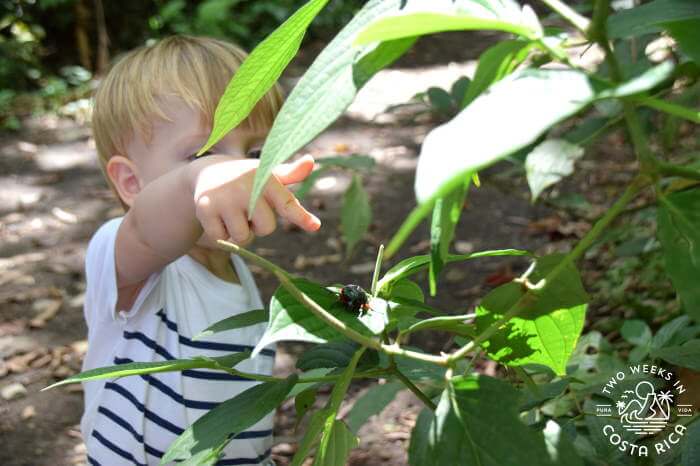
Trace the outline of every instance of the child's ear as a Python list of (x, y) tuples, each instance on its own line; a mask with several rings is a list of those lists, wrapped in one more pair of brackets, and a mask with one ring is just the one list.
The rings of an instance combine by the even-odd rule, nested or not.
[(141, 191), (141, 184), (136, 166), (132, 161), (125, 157), (120, 155), (114, 155), (109, 160), (106, 166), (106, 170), (109, 177), (116, 189), (120, 197), (124, 203), (131, 207), (136, 196)]

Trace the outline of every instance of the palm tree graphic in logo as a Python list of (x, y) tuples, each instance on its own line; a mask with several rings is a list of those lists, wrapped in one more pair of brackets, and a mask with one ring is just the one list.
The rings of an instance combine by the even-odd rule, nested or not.
[(616, 405), (624, 429), (639, 435), (655, 434), (663, 430), (670, 420), (672, 395), (670, 391), (665, 392), (661, 391), (657, 393), (652, 383), (648, 381), (641, 381), (636, 386), (634, 391), (626, 390)]

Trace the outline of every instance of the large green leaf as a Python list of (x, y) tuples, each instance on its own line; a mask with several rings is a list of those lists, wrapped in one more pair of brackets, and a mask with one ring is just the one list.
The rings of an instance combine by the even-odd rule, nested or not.
[[(267, 329), (253, 351), (253, 357), (266, 346), (274, 342), (288, 340), (322, 343), (335, 339), (344, 338), (339, 332), (318, 318), (304, 305), (300, 302), (284, 288), (280, 285), (270, 300), (270, 316)], [(353, 329), (368, 336), (372, 336), (371, 332), (357, 317), (354, 313), (347, 311), (338, 298), (337, 294), (318, 284), (302, 278), (294, 278), (293, 282), (305, 295)]]
[(700, 371), (700, 339), (693, 339), (680, 346), (672, 346), (666, 347), (652, 351), (652, 356), (663, 359), (668, 362), (675, 365), (688, 368), (696, 371)]
[(195, 421), (193, 425), (189, 427), (172, 443), (159, 463), (163, 465), (176, 460), (187, 460), (196, 455), (199, 464), (216, 458), (218, 452), (236, 436), (260, 420), (282, 403), (298, 379), (296, 375), (292, 375), (286, 379), (278, 382), (266, 382), (255, 386), (222, 403)]
[(246, 327), (258, 324), (263, 322), (267, 322), (269, 315), (268, 311), (264, 309), (256, 309), (232, 316), (215, 323), (205, 329), (191, 339), (196, 340), (215, 333)]
[[(336, 415), (350, 383), (358, 363), (364, 352), (364, 347), (356, 351), (345, 369), (335, 383), (326, 407), (313, 415), (310, 425), (292, 461), (292, 466), (300, 465), (309, 453), (311, 448), (320, 434), (321, 438), (314, 464), (333, 466), (345, 463), (345, 458), (351, 449), (358, 444), (349, 437), (354, 439), (354, 435), (350, 434), (343, 422), (341, 426), (336, 425)], [(339, 461), (334, 463), (331, 461)]]
[(454, 236), (455, 229), (459, 221), (472, 177), (468, 176), (465, 182), (452, 192), (436, 201), (433, 211), (433, 215), (430, 236), (431, 258), (429, 266), (429, 287), (431, 296), (435, 296), (437, 289), (437, 283), (438, 277), (447, 259), (448, 255), (449, 246)]
[(291, 92), (277, 117), (262, 149), (260, 164), (257, 168), (249, 205), (249, 212), (253, 213), (255, 204), (275, 166), (285, 161), (339, 117), (352, 102), (360, 88), (378, 71), (392, 63), (412, 46), (416, 38), (409, 38), (383, 43), (377, 46), (352, 47), (358, 32), (370, 23), (388, 12), (398, 10), (403, 0), (370, 0), (338, 34), (319, 55)]
[(700, 189), (693, 189), (685, 191), (678, 192), (659, 198), (660, 206), (657, 210), (658, 222), (658, 236), (662, 246), (667, 272), (680, 298), (685, 310), (696, 322), (700, 322), (700, 290), (697, 279), (700, 275)]
[(328, 0), (310, 0), (256, 47), (238, 69), (228, 85), (216, 109), (212, 131), (206, 144), (200, 149), (199, 154), (203, 153), (214, 145), (242, 121), (246, 118), (259, 100), (274, 84), (298, 50), (307, 28)]
[(371, 208), (368, 197), (363, 187), (360, 176), (354, 173), (351, 184), (345, 193), (341, 213), (341, 226), (343, 235), (346, 245), (346, 256), (349, 257), (355, 246), (362, 238), (367, 231), (371, 221), (372, 215)]
[(473, 80), (468, 87), (461, 104), (461, 108), (465, 107), (494, 83), (502, 79), (513, 72), (526, 58), (534, 44), (533, 42), (518, 40), (505, 40), (499, 42), (482, 53), (479, 59), (478, 65)]
[(471, 173), (487, 166), (534, 141), (545, 131), (556, 123), (574, 114), (594, 100), (596, 93), (586, 73), (572, 70), (539, 70), (527, 69), (510, 75), (490, 87), (488, 93), (481, 95), (449, 122), (432, 130), (423, 142), (416, 172), (415, 189), (418, 203), (428, 202), (443, 185), (457, 185), (467, 178)]
[(700, 17), (692, 20), (667, 23), (663, 25), (677, 42), (681, 50), (693, 61), (697, 64), (700, 64)]
[(406, 330), (400, 333), (406, 334), (424, 330), (441, 330), (460, 334), (473, 335), (472, 326), (465, 324), (465, 320), (473, 318), (473, 315), (452, 315), (450, 316), (443, 316), (426, 319), (421, 320), (407, 328)]
[(333, 414), (329, 408), (325, 408), (317, 411), (313, 414), (302, 439), (294, 456), (291, 462), (291, 466), (301, 466), (301, 465), (309, 454), (313, 446), (324, 428), (326, 422), (329, 418)]
[[(303, 371), (319, 368), (334, 368), (339, 367), (343, 368), (347, 366), (356, 352), (359, 348), (359, 344), (352, 341), (344, 340), (337, 340), (317, 345), (301, 354), (297, 360), (296, 367)], [(372, 350), (368, 350), (364, 354), (358, 366), (376, 366), (378, 359), (376, 351)]]
[(497, 30), (509, 32), (533, 39), (542, 35), (541, 26), (530, 7), (521, 8), (517, 3), (511, 0), (504, 0), (489, 3), (474, 1), (433, 0), (429, 2), (407, 2), (406, 6), (396, 15), (382, 18), (374, 22), (358, 35), (355, 43), (360, 45), (379, 41), (383, 41), (447, 31), (466, 30)]
[(409, 463), (414, 466), (432, 466), (452, 464), (489, 466), (574, 465), (582, 464), (564, 435), (546, 440), (543, 434), (523, 424), (518, 417), (519, 393), (505, 382), (487, 376), (467, 377), (460, 376), (451, 379), (443, 393), (434, 415), (425, 411), (420, 415), (413, 432), (409, 452)]
[(700, 423), (696, 419), (688, 428), (688, 429), (684, 436), (685, 437), (682, 449), (682, 462), (681, 466), (692, 466), (700, 464)]
[[(419, 272), (429, 266), (430, 260), (430, 255), (421, 255), (407, 258), (401, 261), (389, 269), (377, 283), (377, 288), (378, 292), (387, 288), (399, 280)], [(450, 254), (447, 258), (447, 263), (457, 262), (485, 257), (510, 256), (520, 256), (531, 255), (528, 251), (512, 249), (505, 249), (503, 250), (496, 250), (482, 251), (468, 254), (456, 255)]]
[(375, 385), (369, 388), (367, 392), (355, 402), (345, 419), (350, 430), (355, 433), (368, 421), (371, 416), (380, 413), (395, 397), (398, 392), (406, 388), (400, 383), (396, 382), (392, 382), (381, 385)]
[(121, 364), (113, 366), (102, 367), (85, 371), (67, 378), (42, 389), (42, 391), (66, 384), (106, 378), (116, 378), (134, 375), (138, 375), (164, 372), (181, 371), (191, 369), (202, 368), (219, 369), (222, 367), (230, 368), (242, 361), (249, 358), (251, 353), (248, 351), (218, 357), (200, 356), (189, 359), (178, 359), (156, 362), (137, 362)]
[(607, 32), (610, 38), (622, 38), (646, 34), (659, 31), (665, 23), (671, 23), (693, 19), (700, 19), (700, 3), (695, 0), (656, 0), (634, 8), (620, 11), (608, 18)]
[(343, 421), (335, 419), (333, 420), (327, 433), (322, 433), (322, 439), (313, 464), (315, 466), (336, 466), (346, 464), (350, 451), (359, 445), (359, 439), (351, 432)]
[[(542, 364), (548, 366), (558, 375), (564, 375), (566, 371), (566, 364), (573, 352), (583, 327), (588, 298), (583, 288), (579, 274), (573, 265), (569, 263), (559, 275), (540, 292), (531, 293), (531, 297), (518, 311), (517, 315), (504, 325), (489, 339), (482, 346), (492, 358), (505, 364), (517, 366), (530, 363)], [(487, 295), (476, 309), (477, 316), (476, 323), (478, 332), (482, 332), (506, 313), (522, 298), (525, 292), (522, 285), (512, 281), (495, 289)], [(559, 253), (537, 259), (537, 266), (529, 278), (532, 283), (537, 283), (558, 265), (564, 256)]]
[(527, 156), (525, 164), (527, 179), (532, 195), (533, 203), (544, 189), (558, 182), (563, 178), (572, 174), (574, 169), (574, 162), (583, 156), (585, 150), (578, 145), (572, 144), (562, 139), (547, 139), (536, 147)]

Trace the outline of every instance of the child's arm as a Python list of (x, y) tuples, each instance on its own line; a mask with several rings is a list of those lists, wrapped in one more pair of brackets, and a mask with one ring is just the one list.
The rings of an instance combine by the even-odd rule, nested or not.
[[(230, 238), (243, 243), (250, 233), (247, 217), (247, 207), (255, 173), (259, 160), (230, 158), (226, 156), (210, 155), (173, 170), (147, 184), (140, 192), (124, 218), (117, 233), (115, 249), (118, 294), (117, 309), (129, 309), (148, 276), (189, 251), (204, 233), (213, 240)], [(280, 215), (307, 231), (316, 231), (320, 226), (320, 221), (303, 207), (285, 184), (297, 183), (306, 178), (313, 168), (313, 158), (306, 156), (292, 163), (279, 165), (268, 182), (257, 204), (253, 219), (253, 231), (260, 236), (270, 234), (275, 228), (273, 209)]]

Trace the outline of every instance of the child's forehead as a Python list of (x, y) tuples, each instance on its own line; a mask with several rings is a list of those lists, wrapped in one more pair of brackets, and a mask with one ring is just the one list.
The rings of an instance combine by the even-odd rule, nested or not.
[[(213, 116), (209, 116), (195, 106), (187, 103), (184, 99), (175, 95), (159, 95), (154, 98), (158, 110), (153, 112), (146, 127), (137, 132), (141, 140), (148, 146), (155, 142), (164, 142), (184, 144), (208, 139), (212, 128)], [(228, 139), (232, 138), (261, 139), (267, 136), (270, 128), (253, 128), (244, 122), (227, 134), (224, 138)]]

